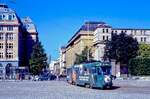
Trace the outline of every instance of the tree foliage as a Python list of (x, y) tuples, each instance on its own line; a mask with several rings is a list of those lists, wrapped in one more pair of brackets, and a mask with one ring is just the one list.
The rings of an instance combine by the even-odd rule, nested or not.
[(129, 73), (132, 75), (138, 76), (145, 75), (150, 75), (150, 58), (146, 58), (139, 57), (132, 59), (131, 59), (129, 63)]
[(150, 59), (150, 45), (148, 44), (140, 44), (139, 49), (138, 55), (139, 54), (138, 56), (143, 57), (149, 57)]
[(139, 45), (136, 39), (135, 39), (131, 36), (124, 34), (126, 33), (120, 33), (122, 34), (117, 35), (119, 34), (112, 34), (112, 38), (111, 41), (107, 42), (106, 47), (106, 49), (109, 49), (105, 51), (105, 57), (108, 57), (110, 59), (114, 59), (118, 62), (125, 64), (126, 64), (130, 61), (129, 60), (137, 56), (138, 54)]
[(131, 75), (141, 76), (142, 75), (150, 75), (150, 45), (146, 44), (140, 44), (138, 53), (138, 57), (135, 58), (130, 60), (129, 65), (129, 71)]
[[(88, 61), (92, 61), (93, 58), (92, 56), (91, 50), (86, 46), (82, 52), (81, 54), (76, 54), (76, 58), (74, 64), (80, 64), (80, 63), (88, 62)], [(88, 60), (88, 57), (89, 57), (89, 60)], [(89, 56), (88, 56), (89, 55)]]
[(46, 53), (45, 53), (42, 45), (41, 42), (37, 42), (33, 47), (33, 53), (32, 51), (31, 57), (29, 61), (30, 67), (30, 72), (34, 75), (39, 75), (37, 74), (41, 73), (42, 70), (46, 68), (47, 64), (47, 57)]

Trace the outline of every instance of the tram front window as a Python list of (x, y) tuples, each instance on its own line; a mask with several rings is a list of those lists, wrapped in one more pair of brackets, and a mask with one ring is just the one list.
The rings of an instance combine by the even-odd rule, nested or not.
[(102, 72), (101, 68), (97, 68), (97, 72), (99, 76), (100, 74), (101, 76)]
[(109, 67), (102, 67), (102, 72), (103, 70), (104, 75), (110, 75), (111, 74), (110, 70), (111, 72), (111, 68)]

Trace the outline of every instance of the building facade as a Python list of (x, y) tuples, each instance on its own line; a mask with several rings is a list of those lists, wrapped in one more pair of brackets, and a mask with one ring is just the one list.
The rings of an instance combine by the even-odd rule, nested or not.
[[(21, 46), (23, 47), (20, 48), (24, 48), (23, 50), (21, 49), (20, 50), (21, 53), (19, 54), (24, 56), (19, 56), (23, 58), (24, 59), (19, 59), (23, 62), (20, 62), (20, 65), (27, 66), (29, 66), (29, 60), (32, 52), (32, 48), (37, 41), (38, 43), (38, 33), (35, 25), (31, 19), (30, 17), (26, 17), (21, 20), (22, 22), (22, 29), (23, 35), (21, 36), (23, 36), (21, 41), (23, 44), (19, 46)], [(26, 46), (22, 46), (23, 45), (27, 45)], [(23, 53), (25, 54), (22, 54)]]
[[(26, 55), (29, 55), (30, 57), (31, 51), (31, 47), (32, 46), (28, 47), (29, 44), (26, 42), (29, 41), (29, 37), (28, 37), (30, 34), (31, 39), (34, 39), (36, 43), (36, 38), (34, 34), (36, 32), (34, 31), (28, 31), (28, 28), (24, 27), (25, 23), (21, 21), (21, 20), (17, 15), (15, 11), (10, 8), (6, 5), (4, 4), (0, 4), (0, 78), (14, 78), (15, 76), (15, 71), (19, 66), (23, 66), (28, 65), (28, 62), (22, 62), (26, 60)], [(25, 49), (26, 48), (28, 49)]]
[[(107, 24), (105, 24), (101, 26), (98, 26), (96, 30), (94, 32), (94, 40), (93, 40), (95, 48), (95, 52), (94, 56), (95, 60), (99, 60), (103, 61), (103, 58), (105, 49), (106, 41), (111, 40), (111, 34), (114, 33), (118, 34), (123, 33), (127, 33), (125, 34), (130, 35), (134, 38), (136, 38), (139, 43), (141, 43), (150, 44), (150, 29), (142, 29), (126, 28), (113, 28)], [(120, 65), (116, 65), (115, 67), (112, 67), (112, 73), (117, 76), (119, 77), (121, 74), (125, 74), (122, 72), (127, 71), (125, 67), (122, 66), (121, 68)]]
[(66, 70), (65, 72), (66, 59), (66, 46), (65, 48), (64, 46), (60, 48), (60, 56), (59, 60), (60, 66), (60, 75), (61, 75), (65, 74)]
[(92, 46), (93, 46), (94, 32), (99, 25), (104, 24), (106, 23), (100, 22), (85, 22), (85, 24), (81, 26), (81, 27), (75, 34), (68, 42), (67, 46), (66, 47), (66, 54), (65, 52), (66, 56), (66, 67), (69, 67), (73, 65), (75, 61), (76, 57), (76, 54), (81, 54), (81, 53), (86, 46), (93, 50), (94, 50)]

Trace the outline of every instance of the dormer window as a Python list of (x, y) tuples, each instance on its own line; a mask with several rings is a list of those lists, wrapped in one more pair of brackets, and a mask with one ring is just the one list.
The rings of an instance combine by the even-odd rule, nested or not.
[(3, 20), (3, 18), (1, 14), (0, 16), (0, 20)]
[(15, 19), (15, 15), (13, 15), (13, 19)]
[(3, 19), (5, 19), (5, 17), (7, 16), (3, 15)]
[(8, 20), (12, 20), (12, 15), (9, 15), (8, 18)]

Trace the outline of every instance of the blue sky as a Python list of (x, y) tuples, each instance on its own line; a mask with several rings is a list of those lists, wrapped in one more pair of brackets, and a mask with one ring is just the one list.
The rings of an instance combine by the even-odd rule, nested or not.
[(65, 45), (67, 42), (79, 28), (85, 21), (103, 21), (109, 24), (114, 27), (146, 28), (150, 28), (150, 1), (148, 0), (14, 0), (17, 2), (14, 4), (10, 3), (7, 1), (10, 7), (11, 7), (16, 10), (17, 14), (21, 17), (23, 17), (28, 16), (32, 18), (37, 27), (39, 33), (39, 37), (47, 53), (47, 54), (52, 56), (52, 59), (56, 59), (58, 56), (58, 52), (59, 48), (61, 45)]

